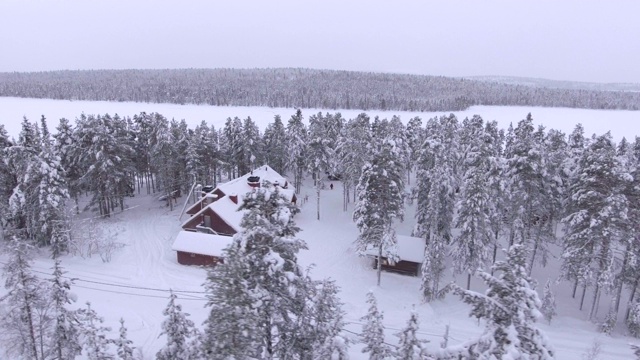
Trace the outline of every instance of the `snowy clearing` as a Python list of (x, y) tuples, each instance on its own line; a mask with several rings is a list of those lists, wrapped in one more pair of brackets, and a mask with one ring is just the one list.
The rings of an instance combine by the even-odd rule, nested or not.
[[(169, 119), (185, 120), (190, 127), (194, 127), (204, 120), (220, 129), (228, 117), (238, 117), (242, 119), (250, 116), (262, 130), (276, 115), (280, 115), (285, 123), (296, 110), (289, 108), (250, 107), (220, 107), (204, 105), (188, 105), (97, 101), (78, 101), (0, 97), (0, 124), (4, 124), (10, 136), (17, 136), (23, 115), (32, 121), (38, 121), (43, 114), (47, 118), (51, 129), (55, 128), (60, 118), (74, 119), (82, 113), (89, 114), (117, 114), (121, 116), (132, 116), (141, 112), (157, 112)], [(618, 140), (624, 137), (631, 139), (640, 134), (640, 112), (617, 110), (600, 110), (557, 108), (527, 107), (474, 106), (464, 111), (453, 112), (460, 120), (477, 114), (482, 116), (484, 120), (496, 120), (501, 128), (506, 129), (512, 121), (515, 124), (531, 111), (535, 123), (570, 133), (577, 123), (583, 123), (585, 135), (598, 134), (611, 130), (614, 139)], [(397, 114), (405, 124), (412, 117), (419, 116), (424, 120), (436, 116), (442, 116), (445, 112), (412, 112), (371, 110), (365, 112), (372, 118), (376, 116), (390, 118)], [(306, 118), (320, 111), (333, 113), (338, 111), (347, 119), (356, 117), (363, 110), (332, 110), (304, 109), (303, 114)]]

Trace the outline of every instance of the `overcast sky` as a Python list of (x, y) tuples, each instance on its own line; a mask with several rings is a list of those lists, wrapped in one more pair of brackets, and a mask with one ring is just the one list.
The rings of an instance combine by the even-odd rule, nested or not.
[(299, 67), (392, 72), (453, 76), (500, 75), (597, 82), (640, 82), (640, 1), (567, 0), (453, 1), (434, 2), (393, 0), (253, 1), (134, 1), (54, 0), (40, 1), (0, 0), (0, 71), (30, 71), (68, 69), (132, 68)]

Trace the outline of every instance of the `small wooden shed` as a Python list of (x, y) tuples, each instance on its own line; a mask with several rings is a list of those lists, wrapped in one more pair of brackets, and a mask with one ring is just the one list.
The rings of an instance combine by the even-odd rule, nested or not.
[[(382, 256), (382, 269), (388, 271), (415, 276), (419, 275), (422, 263), (424, 259), (425, 243), (425, 239), (409, 236), (397, 235), (397, 253), (399, 260), (392, 264), (386, 257)], [(369, 257), (373, 258), (373, 268), (377, 269), (377, 261), (378, 250), (373, 248), (368, 248), (365, 253)]]

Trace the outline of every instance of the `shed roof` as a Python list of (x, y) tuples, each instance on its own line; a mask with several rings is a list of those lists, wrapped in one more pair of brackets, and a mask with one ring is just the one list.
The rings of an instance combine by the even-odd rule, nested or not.
[(224, 249), (232, 243), (234, 237), (226, 236), (214, 235), (188, 231), (180, 231), (177, 236), (172, 246), (172, 250), (211, 256), (221, 257)]
[[(424, 259), (425, 244), (425, 240), (421, 238), (409, 236), (401, 235), (397, 235), (397, 251), (399, 259), (401, 260), (419, 263), (422, 263)], [(373, 256), (378, 256), (378, 250), (373, 248), (367, 248), (364, 255)]]

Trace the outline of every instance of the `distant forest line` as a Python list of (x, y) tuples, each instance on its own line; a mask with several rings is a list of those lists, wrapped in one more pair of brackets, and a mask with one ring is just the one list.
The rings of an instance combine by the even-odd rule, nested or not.
[(153, 70), (92, 70), (0, 73), (0, 96), (13, 97), (75, 100), (191, 104), (204, 104), (220, 106), (256, 106), (302, 108), (420, 111), (459, 111), (475, 105), (564, 107), (573, 108), (640, 110), (640, 92), (547, 88), (449, 77), (291, 68), (273, 68), (269, 69), (175, 69)]

